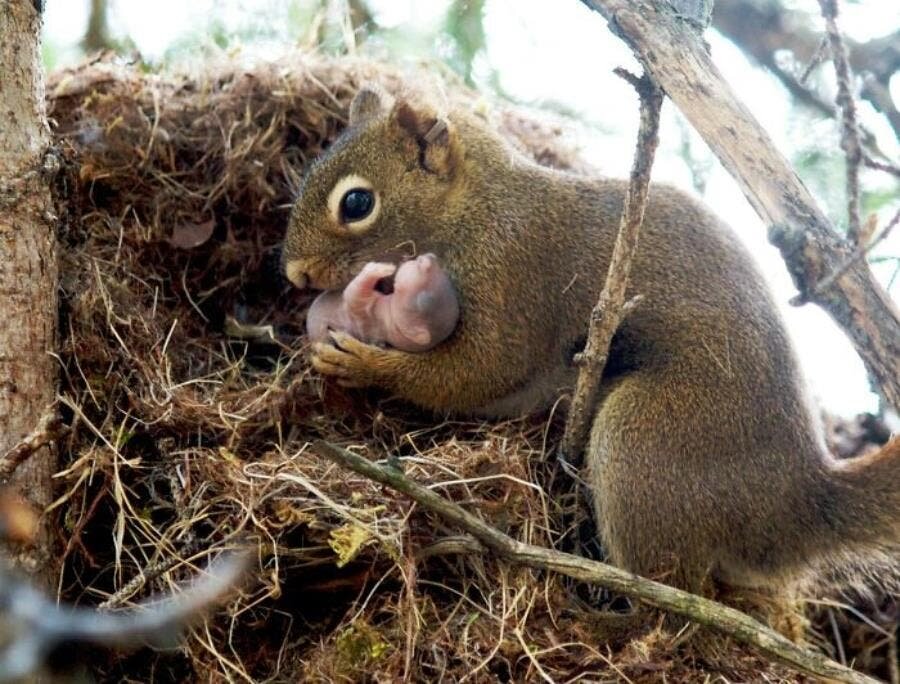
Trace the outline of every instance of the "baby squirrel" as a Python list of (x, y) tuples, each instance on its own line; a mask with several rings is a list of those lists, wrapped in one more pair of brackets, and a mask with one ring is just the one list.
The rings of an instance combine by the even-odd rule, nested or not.
[[(878, 453), (838, 462), (826, 452), (822, 429), (806, 393), (792, 348), (773, 300), (751, 258), (733, 232), (694, 199), (668, 186), (652, 185), (628, 295), (645, 296), (614, 336), (586, 456), (587, 480), (593, 490), (598, 527), (612, 563), (697, 592), (708, 574), (736, 586), (779, 587), (850, 560), (895, 562), (900, 537), (900, 440), (895, 439)], [(573, 354), (583, 346), (589, 317), (608, 267), (627, 185), (625, 181), (581, 176), (541, 167), (517, 151), (477, 114), (455, 109), (445, 118), (415, 99), (395, 99), (375, 87), (363, 87), (352, 102), (347, 130), (308, 170), (290, 218), (284, 246), (285, 273), (296, 286), (332, 289), (346, 286), (368, 261), (399, 261), (411, 253), (434, 252), (454, 282), (460, 309), (460, 322), (453, 336), (426, 352), (414, 353), (367, 344), (340, 330), (312, 347), (313, 367), (347, 386), (378, 386), (431, 410), (504, 417), (548, 405), (574, 385)]]
[[(346, 331), (357, 339), (374, 344), (387, 344), (397, 349), (412, 352), (428, 350), (444, 340), (453, 332), (459, 317), (459, 307), (452, 284), (434, 254), (425, 254), (397, 265), (373, 262), (367, 264), (343, 291), (331, 290), (324, 292), (315, 299), (307, 314), (307, 330), (309, 339), (314, 342), (327, 340), (329, 329)], [(379, 282), (392, 278), (392, 292), (384, 293), (379, 290)]]

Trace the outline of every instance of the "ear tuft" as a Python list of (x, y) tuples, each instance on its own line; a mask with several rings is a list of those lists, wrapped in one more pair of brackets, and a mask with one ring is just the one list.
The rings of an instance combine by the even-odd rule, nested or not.
[(440, 117), (429, 110), (418, 111), (406, 101), (400, 101), (393, 110), (393, 117), (401, 132), (414, 140), (420, 151), (420, 165), (426, 170), (439, 175), (448, 175), (452, 172), (454, 163), (455, 139), (452, 126), (446, 118)]
[(420, 135), (420, 130), (419, 117), (416, 111), (405, 101), (401, 101), (396, 106), (393, 113), (395, 119), (397, 123), (404, 132), (415, 139), (419, 139)]
[(373, 83), (364, 85), (357, 93), (351, 102), (349, 114), (349, 122), (351, 126), (359, 124), (377, 117), (386, 113), (392, 108), (394, 102), (392, 96), (379, 86)]
[(432, 144), (445, 145), (449, 143), (449, 127), (446, 119), (440, 118), (433, 125), (424, 135), (424, 140), (428, 145)]

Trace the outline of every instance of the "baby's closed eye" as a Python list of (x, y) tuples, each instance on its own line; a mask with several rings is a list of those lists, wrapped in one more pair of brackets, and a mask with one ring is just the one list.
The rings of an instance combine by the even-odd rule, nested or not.
[(415, 301), (415, 310), (421, 313), (424, 313), (434, 309), (437, 303), (434, 293), (428, 290), (424, 290), (416, 294)]

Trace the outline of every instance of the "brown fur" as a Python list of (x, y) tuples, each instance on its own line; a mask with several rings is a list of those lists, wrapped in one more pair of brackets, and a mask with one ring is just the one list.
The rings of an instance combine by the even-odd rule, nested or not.
[[(646, 296), (615, 337), (587, 455), (589, 481), (595, 493), (599, 529), (614, 563), (645, 575), (665, 575), (673, 584), (698, 589), (707, 574), (740, 586), (780, 586), (800, 578), (816, 566), (861, 554), (895, 553), (900, 533), (900, 443), (896, 440), (878, 455), (839, 464), (826, 453), (821, 430), (807, 399), (791, 346), (773, 301), (751, 259), (732, 232), (696, 201), (667, 186), (651, 188), (640, 246), (633, 267), (630, 293)], [(420, 354), (378, 348), (338, 333), (335, 344), (317, 344), (312, 355), (315, 368), (347, 385), (377, 385), (433, 410), (494, 415), (513, 414), (547, 404), (573, 385), (572, 354), (578, 350), (610, 256), (626, 187), (623, 181), (577, 176), (540, 167), (513, 150), (484, 121), (467, 112), (454, 112), (446, 121), (427, 108), (404, 102), (395, 105), (385, 96), (366, 89), (345, 134), (309, 171), (292, 215), (283, 253), (294, 281), (322, 288), (343, 287), (366, 262), (431, 250), (452, 277), (460, 299), (461, 323), (446, 343)], [(355, 236), (329, 216), (325, 200), (338, 179), (352, 173), (367, 178), (381, 195), (381, 213), (370, 230)]]

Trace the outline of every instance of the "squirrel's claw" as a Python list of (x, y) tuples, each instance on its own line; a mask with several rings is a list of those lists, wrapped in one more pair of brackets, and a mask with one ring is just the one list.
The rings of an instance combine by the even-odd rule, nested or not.
[(328, 332), (332, 341), (315, 343), (312, 347), (312, 364), (315, 370), (325, 375), (334, 377), (341, 386), (350, 387), (360, 387), (377, 385), (386, 367), (385, 360), (393, 351), (365, 343), (344, 332), (332, 330)]

